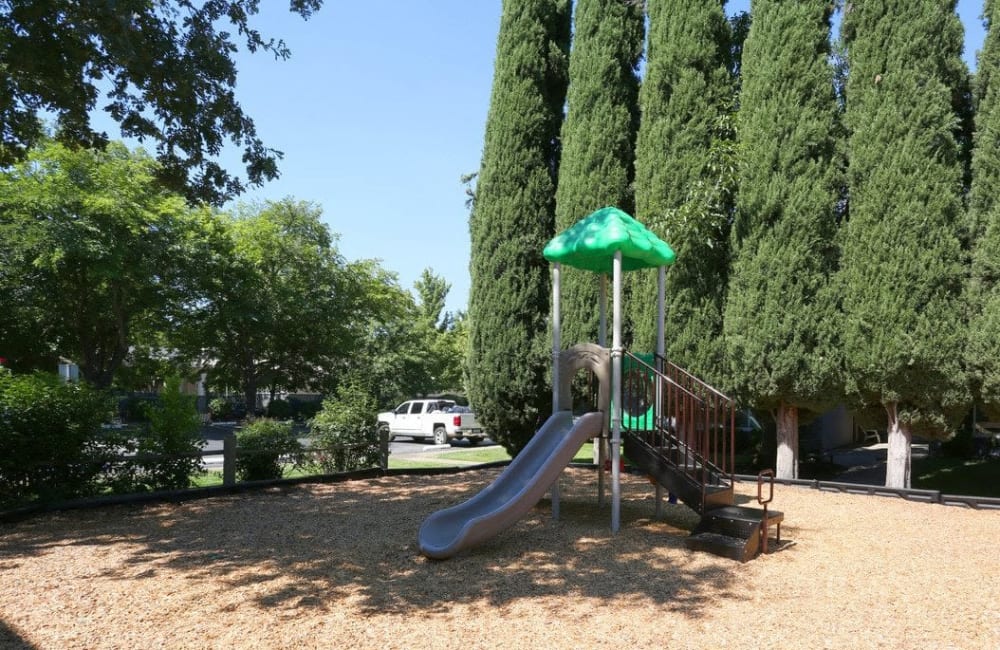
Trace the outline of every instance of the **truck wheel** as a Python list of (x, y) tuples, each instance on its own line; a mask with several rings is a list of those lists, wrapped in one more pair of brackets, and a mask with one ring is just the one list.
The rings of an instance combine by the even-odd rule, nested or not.
[(444, 426), (439, 425), (434, 427), (433, 432), (433, 440), (436, 445), (444, 445), (448, 443), (448, 439), (447, 432)]

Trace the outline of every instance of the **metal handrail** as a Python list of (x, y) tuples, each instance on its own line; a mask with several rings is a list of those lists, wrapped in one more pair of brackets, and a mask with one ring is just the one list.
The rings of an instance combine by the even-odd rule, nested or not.
[(621, 400), (623, 404), (636, 403), (643, 405), (640, 415), (622, 416), (621, 423), (625, 429), (633, 428), (636, 433), (645, 432), (646, 444), (654, 447), (674, 449), (668, 462), (700, 485), (702, 503), (706, 503), (708, 486), (727, 480), (732, 484), (735, 474), (735, 402), (723, 394), (679, 367), (666, 361), (659, 355), (655, 356), (655, 366), (631, 353), (625, 352), (630, 364), (641, 371), (623, 380)]
[(689, 372), (685, 369), (675, 364), (659, 354), (655, 354), (654, 358), (665, 365), (670, 367), (717, 396), (728, 400), (732, 400), (727, 395), (712, 386)]
[(683, 386), (665, 374), (661, 371), (630, 352), (625, 351), (623, 356), (638, 364), (643, 368), (659, 376), (660, 379), (664, 380), (678, 389), (700, 402), (704, 403), (704, 399), (692, 392), (688, 390)]

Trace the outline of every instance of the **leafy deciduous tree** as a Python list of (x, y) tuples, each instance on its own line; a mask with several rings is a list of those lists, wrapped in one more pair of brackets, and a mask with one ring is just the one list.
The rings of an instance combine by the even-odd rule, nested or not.
[(205, 266), (200, 289), (178, 317), (177, 347), (189, 357), (199, 358), (210, 366), (214, 380), (226, 380), (241, 387), (248, 410), (255, 408), (258, 389), (265, 387), (293, 389), (312, 387), (323, 382), (355, 349), (364, 306), (361, 296), (362, 284), (335, 246), (335, 239), (320, 219), (321, 211), (315, 205), (290, 199), (246, 207), (236, 218), (208, 215), (200, 246)]
[(72, 358), (79, 364), (83, 378), (99, 387), (108, 387), (129, 350), (135, 329), (152, 320), (158, 320), (176, 297), (175, 286), (181, 246), (187, 224), (182, 197), (164, 191), (156, 180), (156, 163), (142, 152), (130, 152), (120, 143), (112, 143), (103, 151), (73, 150), (49, 141), (0, 177), (0, 234), (5, 243), (0, 265), (3, 294), (12, 300), (3, 310), (8, 316), (0, 322), (6, 346), (23, 344), (23, 348), (0, 352), (7, 357), (35, 359), (47, 352)]
[[(261, 49), (283, 60), (291, 54), (283, 41), (264, 36), (250, 22), (259, 9), (259, 0), (126, 0), (115, 2), (73, 2), (65, 0), (9, 0), (0, 4), (0, 59), (3, 63), (0, 85), (0, 166), (22, 159), (43, 135), (38, 113), (46, 111), (56, 114), (61, 142), (89, 147), (106, 145), (108, 135), (93, 131), (89, 114), (100, 107), (120, 125), (122, 136), (156, 141), (159, 177), (176, 190), (185, 190), (189, 199), (221, 203), (244, 189), (244, 181), (227, 173), (214, 159), (228, 140), (242, 147), (248, 182), (254, 186), (276, 177), (279, 152), (266, 147), (257, 136), (253, 120), (244, 113), (235, 96), (237, 72), (233, 56), (238, 49), (237, 34), (251, 53)], [(320, 8), (323, 0), (289, 0), (290, 9), (305, 18)], [(107, 103), (97, 106), (102, 93)]]
[(435, 274), (432, 269), (426, 267), (414, 285), (420, 300), (419, 307), (425, 322), (438, 331), (444, 331), (449, 328), (450, 315), (444, 311), (446, 301), (451, 285), (442, 277)]

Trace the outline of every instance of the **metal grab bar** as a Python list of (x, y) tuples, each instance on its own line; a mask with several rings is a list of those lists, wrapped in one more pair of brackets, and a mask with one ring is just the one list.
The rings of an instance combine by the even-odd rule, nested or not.
[[(763, 506), (764, 515), (761, 525), (761, 543), (762, 553), (766, 554), (768, 551), (768, 509), (767, 504), (773, 500), (774, 488), (774, 469), (766, 469), (759, 472), (757, 484), (758, 489), (757, 494), (757, 500), (759, 504)], [(763, 480), (766, 476), (770, 478), (769, 484), (770, 490), (768, 498), (765, 501), (762, 494)]]

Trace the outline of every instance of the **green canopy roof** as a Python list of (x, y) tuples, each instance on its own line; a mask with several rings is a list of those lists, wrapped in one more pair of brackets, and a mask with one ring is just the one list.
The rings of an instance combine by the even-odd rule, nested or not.
[(622, 254), (622, 271), (628, 271), (645, 268), (653, 268), (674, 264), (676, 255), (671, 247), (625, 212), (613, 207), (605, 207), (584, 218), (548, 242), (543, 251), (544, 257), (550, 261), (597, 273), (611, 273), (615, 252), (620, 250)]

